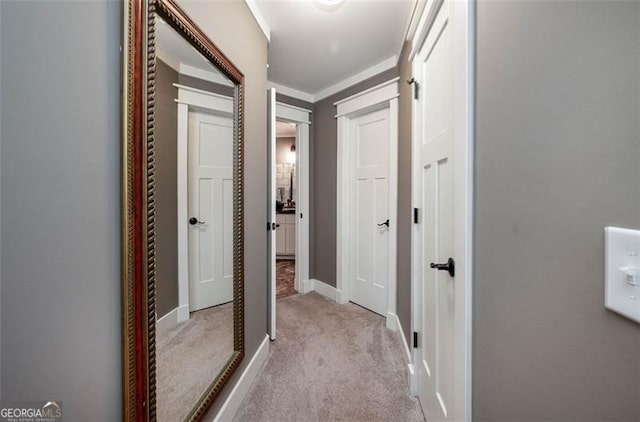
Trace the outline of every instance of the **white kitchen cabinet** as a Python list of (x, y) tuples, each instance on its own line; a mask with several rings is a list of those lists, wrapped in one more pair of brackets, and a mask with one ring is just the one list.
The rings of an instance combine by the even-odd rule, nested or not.
[(296, 249), (296, 214), (278, 214), (276, 217), (276, 222), (280, 225), (277, 229), (276, 234), (276, 254), (279, 255), (294, 256)]

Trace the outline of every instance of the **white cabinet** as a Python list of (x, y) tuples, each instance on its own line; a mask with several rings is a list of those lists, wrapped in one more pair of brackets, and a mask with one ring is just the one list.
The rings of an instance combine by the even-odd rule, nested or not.
[(276, 231), (276, 255), (295, 255), (296, 245), (296, 214), (278, 214), (276, 217), (276, 221), (279, 226)]

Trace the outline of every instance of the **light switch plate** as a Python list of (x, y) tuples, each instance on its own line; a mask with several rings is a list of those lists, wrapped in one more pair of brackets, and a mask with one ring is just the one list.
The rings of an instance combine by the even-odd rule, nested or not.
[(640, 231), (613, 227), (605, 227), (605, 307), (640, 324), (640, 285), (634, 285), (631, 279), (624, 271), (640, 268)]

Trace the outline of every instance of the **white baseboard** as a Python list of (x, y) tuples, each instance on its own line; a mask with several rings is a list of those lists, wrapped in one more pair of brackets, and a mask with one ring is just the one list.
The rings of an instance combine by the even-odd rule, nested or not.
[[(398, 332), (402, 340), (403, 348), (403, 359), (405, 362), (407, 370), (407, 380), (411, 394), (415, 396), (417, 395), (417, 379), (414, 366), (412, 362), (412, 356), (411, 351), (398, 316), (393, 313), (388, 313), (387, 318), (387, 328)], [(393, 329), (389, 326), (395, 327)]]
[(314, 279), (309, 279), (311, 280), (304, 280), (302, 284), (302, 289), (301, 293), (308, 293), (314, 290)]
[(166, 334), (170, 330), (177, 326), (180, 323), (185, 321), (189, 319), (189, 310), (188, 305), (177, 307), (156, 321), (156, 335), (160, 336)]
[(232, 421), (260, 371), (267, 359), (269, 352), (270, 343), (269, 336), (265, 334), (265, 338), (252, 358), (223, 404), (217, 414), (213, 419), (214, 422), (227, 422)]
[(399, 324), (399, 320), (396, 314), (392, 313), (393, 312), (388, 312), (386, 318), (386, 328), (393, 331), (398, 331)]
[(334, 287), (329, 285), (328, 284), (316, 279), (312, 279), (308, 281), (312, 284), (313, 288), (311, 289), (318, 293), (334, 301), (338, 302), (338, 298), (341, 292)]
[(187, 304), (185, 305), (180, 305), (177, 309), (177, 319), (178, 323), (183, 322), (189, 320), (190, 316), (189, 305)]

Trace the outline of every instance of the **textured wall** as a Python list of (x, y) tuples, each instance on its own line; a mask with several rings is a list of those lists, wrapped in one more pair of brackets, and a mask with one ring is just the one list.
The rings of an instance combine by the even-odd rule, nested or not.
[(320, 280), (332, 286), (336, 287), (336, 217), (337, 195), (336, 189), (337, 179), (337, 122), (335, 118), (336, 111), (335, 102), (398, 76), (398, 68), (394, 67), (318, 102), (314, 104), (314, 120), (313, 125), (314, 141), (311, 152), (312, 170), (313, 219), (311, 228), (314, 240), (314, 264), (310, 277)]
[(177, 214), (177, 107), (175, 100), (178, 95), (178, 90), (172, 84), (178, 82), (178, 73), (162, 61), (156, 60), (156, 99), (155, 103), (156, 123), (155, 137), (156, 145), (156, 190), (157, 194), (156, 225), (157, 246), (156, 251), (157, 258), (156, 293), (157, 317), (161, 318), (179, 305), (178, 290)]
[(604, 226), (611, 225), (640, 229), (640, 2), (524, 2), (479, 2), (477, 14), (477, 113), (474, 308), (473, 411), (474, 421), (640, 421), (640, 326), (604, 309)]
[(399, 105), (398, 165), (398, 220), (397, 243), (397, 312), (406, 340), (411, 339), (411, 233), (412, 224), (411, 185), (411, 153), (412, 91), (412, 87), (406, 81), (410, 80), (412, 76), (411, 64), (408, 60), (411, 44), (407, 42), (402, 51), (398, 66), (400, 75), (399, 92), (400, 90)]
[(1, 261), (2, 277), (2, 400), (63, 400), (66, 420), (115, 421), (121, 419), (120, 182), (120, 79), (121, 3), (109, 1), (81, 2), (2, 2), (0, 29), (2, 72), (0, 90), (3, 98), (1, 175), (2, 181)]

